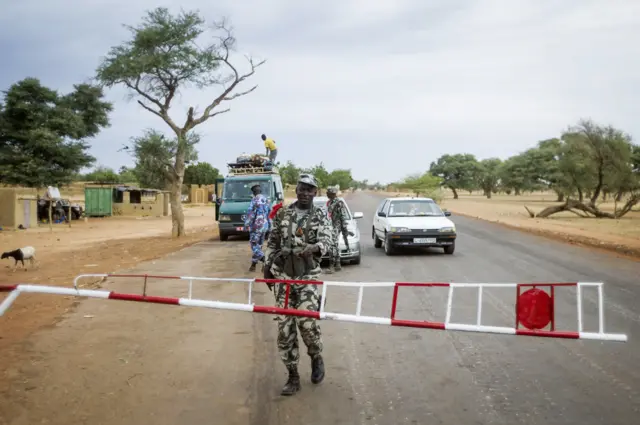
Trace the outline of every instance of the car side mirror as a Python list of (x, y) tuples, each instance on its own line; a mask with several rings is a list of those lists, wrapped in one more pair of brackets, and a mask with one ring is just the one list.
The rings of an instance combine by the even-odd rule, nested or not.
[(361, 212), (354, 212), (353, 216), (355, 220), (356, 219), (360, 219), (363, 218), (363, 213)]
[(448, 217), (452, 215), (453, 214), (449, 211), (445, 210), (444, 213), (445, 216)]
[(277, 193), (276, 196), (276, 200), (279, 201), (283, 201), (284, 199), (284, 197), (282, 193)]
[(385, 217), (386, 215), (384, 212), (380, 211), (376, 214), (380, 217)]

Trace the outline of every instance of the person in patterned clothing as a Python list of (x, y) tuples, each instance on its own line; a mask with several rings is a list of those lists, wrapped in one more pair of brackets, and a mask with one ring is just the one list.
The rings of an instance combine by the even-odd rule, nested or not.
[(261, 193), (262, 191), (260, 184), (255, 184), (250, 188), (254, 196), (248, 208), (247, 215), (245, 222), (245, 227), (249, 228), (250, 236), (250, 245), (252, 253), (251, 264), (249, 270), (251, 272), (255, 271), (257, 263), (264, 260), (265, 255), (262, 250), (266, 232), (269, 230), (269, 222), (270, 204), (267, 198)]
[[(296, 189), (297, 201), (279, 210), (274, 218), (265, 253), (266, 257), (264, 272), (265, 279), (301, 280), (310, 280), (317, 281), (322, 271), (320, 265), (321, 258), (331, 248), (331, 223), (322, 209), (314, 207), (313, 200), (317, 193), (318, 185), (314, 176), (304, 173), (299, 177)], [(280, 395), (292, 395), (301, 389), (298, 367), (299, 358), (298, 329), (310, 357), (312, 369), (311, 382), (318, 385), (324, 378), (325, 372), (322, 356), (323, 345), (320, 327), (315, 318), (279, 315), (275, 317), (278, 324), (278, 334), (277, 343), (280, 357), (288, 371), (288, 379)], [(319, 311), (321, 299), (317, 284), (291, 284), (287, 308), (300, 310)], [(286, 295), (286, 283), (268, 284), (270, 289), (274, 291), (277, 306), (283, 308)]]
[(328, 216), (332, 223), (333, 239), (333, 243), (330, 252), (330, 266), (326, 273), (330, 274), (341, 270), (341, 262), (339, 244), (339, 238), (342, 237), (348, 251), (349, 247), (347, 235), (352, 236), (356, 234), (348, 229), (347, 224), (348, 219), (347, 210), (343, 200), (339, 199), (337, 195), (339, 188), (335, 186), (327, 188), (327, 196), (329, 199), (327, 206)]

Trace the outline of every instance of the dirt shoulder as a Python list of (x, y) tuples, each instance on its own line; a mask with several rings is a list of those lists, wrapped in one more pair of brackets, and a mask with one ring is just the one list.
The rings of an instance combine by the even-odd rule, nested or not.
[[(608, 219), (584, 218), (568, 212), (557, 214), (545, 219), (537, 218), (530, 218), (524, 206), (537, 213), (548, 206), (557, 204), (553, 193), (534, 194), (522, 196), (494, 195), (492, 199), (488, 199), (482, 195), (475, 193), (471, 195), (461, 193), (459, 199), (453, 199), (450, 193), (440, 205), (455, 214), (497, 223), (514, 229), (536, 234), (569, 243), (607, 250), (630, 258), (640, 259), (640, 211), (633, 211), (618, 220)], [(598, 205), (602, 210), (612, 211), (615, 205), (608, 203)], [(396, 196), (407, 196), (407, 193), (385, 192), (385, 195)]]
[[(0, 284), (22, 283), (71, 286), (75, 276), (80, 274), (109, 273), (120, 269), (132, 267), (139, 263), (156, 259), (201, 241), (217, 237), (217, 228), (210, 207), (185, 208), (185, 224), (188, 234), (179, 240), (170, 237), (171, 225), (170, 217), (142, 219), (122, 218), (91, 219), (87, 222), (73, 222), (71, 229), (65, 225), (57, 225), (51, 233), (47, 227), (31, 230), (0, 233), (0, 246), (3, 251), (29, 245), (36, 247), (39, 268), (33, 269), (28, 266), (26, 271), (19, 268), (14, 272), (10, 271), (14, 260), (3, 260), (0, 264)], [(20, 297), (13, 306), (2, 318), (0, 325), (0, 352), (5, 353), (5, 349), (14, 343), (23, 339), (41, 327), (53, 324), (73, 306), (73, 299), (33, 294), (28, 297)], [(92, 283), (85, 280), (85, 284)]]

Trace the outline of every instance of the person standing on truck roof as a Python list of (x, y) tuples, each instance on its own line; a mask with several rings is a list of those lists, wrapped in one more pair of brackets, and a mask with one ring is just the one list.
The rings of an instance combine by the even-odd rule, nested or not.
[(269, 158), (269, 159), (274, 165), (278, 152), (277, 147), (274, 140), (270, 138), (267, 138), (265, 134), (261, 134), (261, 138), (264, 142), (264, 145), (266, 149), (266, 154)]
[[(309, 174), (301, 174), (296, 189), (297, 201), (279, 210), (275, 217), (267, 244), (264, 274), (265, 279), (301, 280), (318, 281), (321, 272), (320, 263), (322, 256), (330, 249), (331, 239), (331, 224), (323, 210), (313, 206), (313, 198), (317, 195), (318, 185), (314, 176)], [(311, 382), (317, 385), (324, 379), (325, 372), (322, 356), (323, 344), (320, 326), (315, 318), (284, 315), (277, 315), (276, 319), (278, 323), (278, 334), (277, 343), (280, 357), (288, 371), (288, 379), (281, 391), (281, 395), (292, 395), (301, 389), (298, 367), (300, 352), (298, 341), (298, 329), (311, 359)], [(290, 284), (287, 309), (319, 311), (321, 301), (317, 284)], [(284, 309), (287, 290), (285, 283), (267, 284), (274, 292), (277, 306)]]
[(255, 272), (257, 263), (264, 260), (265, 255), (262, 250), (266, 232), (269, 230), (269, 221), (270, 205), (268, 199), (261, 193), (262, 189), (259, 182), (251, 186), (251, 190), (254, 196), (248, 208), (245, 223), (245, 227), (249, 228), (250, 240), (250, 245), (252, 253), (251, 264), (248, 271)]
[(342, 237), (344, 241), (347, 250), (349, 250), (348, 236), (356, 235), (348, 229), (348, 218), (346, 206), (342, 200), (337, 197), (339, 187), (335, 186), (327, 187), (326, 193), (329, 200), (327, 203), (327, 208), (328, 216), (332, 223), (333, 239), (333, 243), (330, 252), (330, 266), (326, 273), (330, 274), (341, 269), (341, 261), (339, 245), (339, 238)]

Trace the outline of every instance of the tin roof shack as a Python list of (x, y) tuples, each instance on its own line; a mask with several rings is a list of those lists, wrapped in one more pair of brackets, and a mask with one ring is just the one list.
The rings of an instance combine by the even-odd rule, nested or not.
[(0, 227), (7, 229), (16, 229), (21, 226), (24, 228), (38, 228), (37, 203), (37, 189), (17, 187), (0, 187)]
[(169, 216), (169, 193), (154, 189), (147, 189), (121, 185), (113, 186), (113, 215), (130, 216)]

